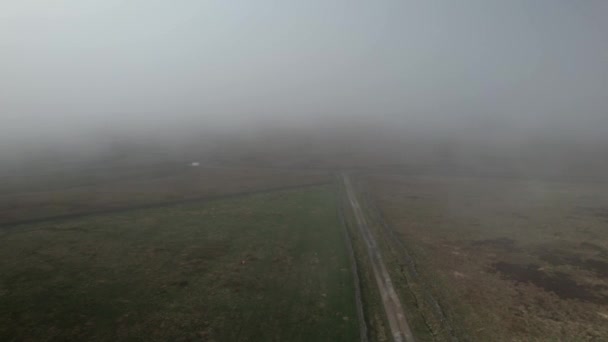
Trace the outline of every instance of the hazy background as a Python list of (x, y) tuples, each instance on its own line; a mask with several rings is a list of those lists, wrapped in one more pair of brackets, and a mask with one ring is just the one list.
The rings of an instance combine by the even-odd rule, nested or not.
[(368, 136), (360, 141), (370, 141), (390, 135), (401, 138), (415, 136), (431, 140), (467, 139), (471, 141), (535, 141), (603, 145), (608, 133), (608, 2), (602, 0), (575, 1), (559, 0), (326, 1), (229, 1), (7, 0), (0, 2), (0, 153), (7, 158), (29, 159), (51, 149), (81, 150), (85, 147), (120, 146), (121, 142), (177, 141), (229, 134), (241, 136), (297, 131), (300, 136), (332, 135), (332, 129)]

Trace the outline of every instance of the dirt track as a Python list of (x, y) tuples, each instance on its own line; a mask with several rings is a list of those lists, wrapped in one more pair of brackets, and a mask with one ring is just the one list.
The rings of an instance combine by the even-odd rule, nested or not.
[(360, 233), (365, 242), (368, 252), (373, 271), (382, 299), (385, 311), (394, 341), (399, 342), (403, 341), (406, 342), (415, 341), (406, 318), (403, 308), (395, 290), (389, 274), (384, 263), (379, 249), (373, 236), (370, 231), (368, 223), (362, 211), (349, 177), (343, 174), (342, 176), (348, 199), (353, 211)]

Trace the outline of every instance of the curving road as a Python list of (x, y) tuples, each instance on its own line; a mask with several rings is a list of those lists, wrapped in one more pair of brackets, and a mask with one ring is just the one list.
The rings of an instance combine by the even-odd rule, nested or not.
[(367, 221), (362, 211), (350, 179), (347, 175), (342, 174), (343, 181), (348, 199), (355, 217), (359, 230), (367, 248), (374, 275), (381, 295), (383, 304), (393, 338), (395, 342), (411, 342), (415, 341), (404, 312), (403, 308), (395, 290), (389, 274), (384, 263), (379, 249), (371, 232)]

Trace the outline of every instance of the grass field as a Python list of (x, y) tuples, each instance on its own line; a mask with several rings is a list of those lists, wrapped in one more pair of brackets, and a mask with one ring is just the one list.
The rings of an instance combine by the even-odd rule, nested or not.
[(0, 226), (16, 222), (40, 219), (53, 216), (75, 215), (157, 204), (192, 199), (209, 198), (231, 194), (327, 182), (332, 181), (328, 172), (318, 171), (302, 171), (256, 168), (202, 167), (193, 168), (184, 163), (166, 163), (157, 165), (119, 165), (91, 168), (84, 167), (43, 172), (35, 172), (13, 175), (9, 177), (0, 178)]
[(337, 218), (336, 195), (332, 187), (310, 187), (305, 189), (267, 193), (229, 199), (89, 216), (74, 219), (10, 227), (0, 230), (0, 340), (69, 340), (218, 341), (354, 341), (359, 337), (352, 276), (342, 228)]
[(598, 341), (608, 339), (608, 183), (559, 182), (488, 178), (400, 176), (379, 174), (366, 177), (365, 182), (372, 198), (414, 258), (424, 283), (437, 299), (459, 336), (464, 339), (502, 341)]

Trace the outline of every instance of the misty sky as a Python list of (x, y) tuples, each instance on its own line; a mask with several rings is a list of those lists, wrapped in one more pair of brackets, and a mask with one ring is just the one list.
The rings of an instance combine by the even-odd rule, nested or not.
[(159, 133), (166, 129), (245, 125), (269, 119), (285, 122), (331, 118), (396, 118), (409, 127), (442, 129), (452, 127), (469, 132), (495, 126), (534, 132), (568, 132), (585, 135), (608, 134), (608, 2), (604, 0), (547, 0), (331, 1), (325, 0), (291, 1), (245, 0), (241, 1), (71, 0), (2, 0), (0, 10), (0, 144), (39, 141), (33, 138), (89, 137), (100, 132), (141, 130)]

